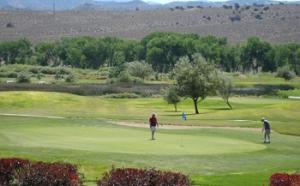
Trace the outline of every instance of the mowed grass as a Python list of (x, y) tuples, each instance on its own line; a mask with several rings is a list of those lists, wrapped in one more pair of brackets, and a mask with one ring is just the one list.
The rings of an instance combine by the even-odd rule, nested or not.
[[(21, 157), (36, 160), (51, 161), (62, 161), (77, 164), (81, 172), (86, 175), (87, 184), (94, 185), (94, 180), (112, 167), (154, 167), (164, 170), (179, 171), (190, 175), (194, 185), (267, 185), (269, 176), (275, 172), (293, 172), (300, 171), (300, 155), (299, 119), (298, 114), (300, 101), (282, 99), (249, 97), (236, 97), (231, 100), (235, 110), (228, 110), (222, 100), (218, 98), (210, 98), (199, 105), (201, 114), (194, 116), (192, 104), (188, 99), (179, 105), (179, 110), (189, 113), (187, 122), (181, 121), (180, 114), (172, 111), (173, 107), (167, 104), (160, 98), (122, 99), (111, 99), (99, 97), (86, 97), (55, 93), (31, 92), (1, 92), (0, 98), (0, 157)], [(157, 112), (161, 123), (166, 124), (245, 127), (258, 128), (262, 126), (259, 120), (262, 116), (268, 117), (273, 127), (277, 132), (272, 132), (272, 142), (269, 146), (262, 143), (262, 135), (260, 130), (212, 128), (176, 130), (158, 130), (157, 140), (151, 142), (149, 129), (120, 126), (112, 124), (111, 120), (145, 123), (152, 112)], [(30, 117), (18, 116), (6, 116), (2, 114), (21, 114), (34, 115)], [(60, 116), (64, 119), (41, 118), (37, 116)], [(294, 134), (293, 136), (278, 133)]]
[[(296, 135), (300, 135), (300, 129), (299, 125), (300, 121), (299, 113), (300, 107), (300, 100), (294, 100), (274, 98), (250, 97), (234, 97), (229, 100), (233, 106), (233, 110), (229, 110), (227, 106), (221, 98), (215, 97), (209, 98), (204, 101), (199, 103), (199, 108), (200, 114), (195, 115), (193, 104), (190, 99), (186, 99), (178, 105), (178, 112), (174, 112), (173, 105), (169, 105), (161, 98), (120, 99), (114, 99), (99, 97), (88, 97), (57, 93), (33, 92), (0, 92), (0, 113), (27, 114), (50, 116), (60, 116), (70, 118), (116, 120), (121, 120), (132, 121), (140, 123), (146, 123), (151, 113), (157, 113), (159, 119), (162, 124), (197, 125), (204, 126), (220, 126), (247, 127), (258, 128), (262, 125), (260, 121), (261, 117), (265, 117), (269, 119), (273, 129), (280, 133)], [(181, 121), (181, 112), (187, 112), (187, 121)]]

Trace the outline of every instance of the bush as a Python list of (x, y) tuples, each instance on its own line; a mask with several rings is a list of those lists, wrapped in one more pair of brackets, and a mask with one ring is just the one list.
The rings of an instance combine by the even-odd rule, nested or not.
[(65, 79), (65, 80), (67, 83), (71, 83), (75, 81), (75, 78), (73, 74), (69, 74)]
[(241, 21), (241, 16), (240, 15), (236, 15), (228, 18), (232, 21), (231, 22), (237, 21)]
[(300, 184), (300, 175), (298, 174), (294, 174), (290, 175), (285, 173), (274, 173), (270, 178), (270, 186), (299, 186)]
[(48, 163), (39, 162), (32, 164), (29, 168), (29, 169), (24, 171), (24, 175), (23, 173), (20, 178), (20, 182), (22, 186), (31, 186), (52, 185), (76, 186), (82, 185), (82, 184), (80, 180), (80, 176), (77, 172), (77, 168), (74, 166), (70, 164), (66, 163)]
[(142, 97), (134, 93), (120, 93), (118, 94), (108, 94), (103, 96), (103, 97), (108, 98), (117, 98), (121, 99), (126, 98), (132, 99), (133, 98), (138, 98)]
[(283, 66), (285, 67), (282, 67), (278, 69), (276, 77), (280, 77), (286, 79), (284, 80), (288, 81), (292, 79), (296, 77), (294, 76), (296, 76), (294, 71), (290, 70), (291, 69), (287, 66)]
[(6, 25), (7, 28), (13, 28), (14, 26), (14, 24), (10, 22), (9, 21)]
[(126, 64), (126, 68), (131, 76), (136, 77), (143, 79), (145, 79), (149, 77), (153, 72), (152, 66), (149, 64), (143, 61), (135, 61)]
[(131, 82), (132, 81), (132, 77), (129, 73), (128, 71), (123, 71), (119, 74), (118, 78), (120, 82)]
[(0, 77), (11, 78), (17, 78), (18, 77), (18, 73), (14, 72), (0, 72)]
[(68, 186), (77, 186), (82, 185), (81, 176), (77, 171), (76, 167), (70, 164), (66, 163), (47, 163), (39, 162), (35, 163), (27, 160), (16, 158), (10, 158), (8, 159), (0, 159), (0, 185), (12, 185), (29, 186), (54, 185), (52, 186), (58, 185), (57, 186), (61, 185)]
[(66, 75), (64, 74), (69, 74), (71, 73), (68, 69), (64, 68), (59, 68), (47, 67), (43, 67), (40, 69), (41, 73), (51, 75), (59, 74)]
[(4, 159), (0, 159), (0, 185), (12, 185), (19, 176), (18, 174), (20, 173), (22, 169), (28, 166), (29, 166), (29, 162), (30, 161), (17, 158), (8, 158)]
[(34, 74), (36, 74), (40, 73), (40, 68), (36, 67), (31, 67), (31, 69), (30, 67), (28, 71)]
[(24, 73), (20, 73), (18, 76), (16, 81), (18, 82), (16, 83), (30, 83), (31, 82), (30, 77), (29, 75)]
[(161, 185), (184, 186), (188, 186), (190, 185), (188, 177), (180, 173), (166, 172), (159, 171), (154, 169), (145, 169), (125, 168), (121, 168), (115, 169), (113, 168), (110, 172), (106, 173), (102, 179), (98, 181), (98, 186), (112, 186), (110, 185), (119, 186), (123, 186), (127, 185), (134, 186), (142, 186), (140, 185), (146, 186)]

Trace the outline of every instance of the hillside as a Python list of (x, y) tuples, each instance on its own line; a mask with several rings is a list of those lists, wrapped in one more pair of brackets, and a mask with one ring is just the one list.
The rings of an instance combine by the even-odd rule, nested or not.
[(186, 33), (197, 33), (202, 36), (209, 35), (214, 35), (227, 37), (230, 42), (241, 42), (252, 36), (258, 36), (267, 41), (274, 42), (300, 42), (300, 5), (297, 4), (289, 5), (243, 6), (238, 8), (230, 7), (222, 7), (204, 8), (200, 7), (178, 8), (161, 9), (157, 10), (121, 11), (82, 10), (64, 11), (58, 11), (55, 15), (50, 11), (0, 11), (0, 40), (11, 40), (23, 37), (28, 38), (34, 42), (57, 39), (62, 37), (85, 36), (116, 36), (126, 38), (140, 39), (151, 32), (160, 31), (170, 31)]

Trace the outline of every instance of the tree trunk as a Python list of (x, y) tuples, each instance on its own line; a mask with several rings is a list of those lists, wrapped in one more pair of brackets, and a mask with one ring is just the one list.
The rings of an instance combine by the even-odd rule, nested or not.
[(198, 107), (198, 98), (193, 98), (194, 105), (195, 109), (195, 113), (198, 114), (199, 114)]
[(174, 104), (175, 112), (177, 112), (177, 104)]
[(231, 108), (229, 109), (232, 109), (231, 103), (230, 105), (228, 98), (226, 101), (227, 105)]

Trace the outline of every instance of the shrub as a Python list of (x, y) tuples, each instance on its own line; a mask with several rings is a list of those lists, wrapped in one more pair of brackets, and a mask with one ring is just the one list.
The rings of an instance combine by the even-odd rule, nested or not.
[(40, 68), (36, 67), (31, 67), (31, 69), (30, 67), (28, 71), (34, 74), (36, 74), (40, 73)]
[(77, 168), (74, 166), (70, 164), (66, 163), (48, 163), (38, 162), (33, 164), (21, 175), (20, 180), (20, 185), (25, 186), (33, 186), (50, 185), (54, 185), (75, 186), (82, 185), (81, 181), (80, 176), (77, 172)]
[(40, 80), (42, 79), (43, 75), (40, 73), (39, 72), (36, 76), (37, 79)]
[(0, 185), (12, 185), (12, 183), (20, 176), (18, 175), (21, 171), (21, 169), (22, 169), (29, 165), (29, 162), (30, 161), (17, 158), (8, 158), (4, 159), (0, 159)]
[(143, 79), (145, 79), (149, 77), (153, 72), (152, 66), (150, 64), (146, 63), (143, 61), (135, 61), (126, 64), (126, 68), (131, 76), (137, 77)]
[(241, 21), (241, 16), (240, 15), (237, 15), (233, 16), (229, 17), (229, 18), (231, 21), (232, 22), (237, 21)]
[(262, 20), (263, 19), (261, 15), (257, 14), (256, 16), (255, 14), (255, 19), (260, 20)]
[(66, 163), (47, 163), (39, 162), (35, 163), (27, 160), (16, 158), (10, 158), (6, 159), (0, 159), (0, 185), (6, 186), (10, 185), (31, 186), (51, 185), (56, 186), (62, 185), (67, 186), (78, 186), (82, 185), (81, 176), (77, 171), (76, 167), (70, 164)]
[(13, 72), (0, 72), (0, 77), (13, 78), (17, 78), (18, 74), (19, 73)]
[(58, 72), (56, 72), (55, 77), (54, 75), (55, 80), (60, 80), (58, 79), (63, 78), (63, 75)]
[(13, 28), (14, 26), (14, 24), (10, 22), (9, 21), (6, 25), (7, 28)]
[(300, 184), (300, 175), (298, 174), (294, 174), (290, 175), (285, 173), (274, 173), (270, 178), (270, 186), (299, 186)]
[(120, 82), (131, 82), (132, 81), (132, 77), (129, 73), (128, 71), (122, 71), (119, 75), (118, 79), (119, 79)]
[(119, 186), (123, 186), (127, 185), (134, 186), (142, 186), (140, 185), (146, 186), (161, 185), (184, 186), (188, 186), (190, 185), (188, 177), (180, 173), (166, 172), (159, 171), (154, 169), (145, 169), (125, 168), (121, 168), (115, 169), (113, 168), (110, 172), (106, 173), (102, 179), (98, 181), (98, 186), (112, 186), (110, 185)]
[(65, 79), (66, 82), (69, 83), (76, 81), (75, 80), (75, 78), (73, 74), (69, 74)]
[(118, 94), (108, 94), (103, 96), (103, 97), (108, 98), (117, 98), (121, 99), (126, 98), (132, 99), (133, 98), (138, 98), (142, 97), (137, 94), (133, 93), (120, 93)]
[(276, 77), (280, 77), (285, 79), (287, 81), (292, 79), (296, 77), (294, 76), (296, 76), (294, 71), (290, 70), (289, 66), (286, 66), (282, 67), (278, 69)]
[(31, 79), (30, 81), (30, 76), (28, 74), (24, 73), (20, 73), (17, 77), (17, 81), (16, 79), (17, 83), (30, 83)]

